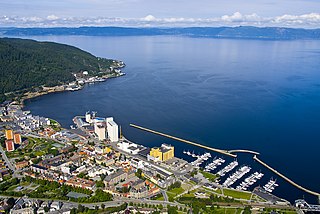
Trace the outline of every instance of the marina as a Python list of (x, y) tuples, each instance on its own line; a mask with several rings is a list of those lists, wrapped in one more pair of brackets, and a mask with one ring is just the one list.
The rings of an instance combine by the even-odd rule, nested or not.
[(268, 183), (263, 186), (264, 190), (266, 190), (268, 192), (272, 193), (275, 188), (275, 187), (279, 186), (273, 178), (271, 178), (268, 182)]
[(236, 189), (241, 190), (247, 190), (248, 188), (249, 187), (255, 183), (263, 177), (265, 175), (262, 173), (256, 172), (252, 174), (249, 177), (245, 178), (245, 180), (240, 183), (241, 184), (237, 186)]
[(189, 151), (187, 152), (184, 151), (183, 153), (194, 158), (196, 158), (196, 160), (192, 161), (191, 164), (193, 166), (199, 167), (202, 163), (203, 165), (203, 162), (209, 160), (207, 159), (211, 158), (211, 154), (209, 153), (205, 153), (201, 155), (196, 155), (194, 152), (190, 153)]
[(230, 163), (225, 167), (216, 173), (221, 177), (225, 176), (225, 174), (231, 171), (237, 166), (238, 166), (238, 161), (234, 160), (236, 161), (234, 161)]
[(222, 186), (226, 187), (230, 187), (232, 185), (238, 180), (240, 179), (251, 170), (251, 167), (245, 165), (241, 167), (234, 173), (227, 178), (222, 185)]
[(203, 171), (209, 172), (214, 170), (219, 166), (221, 165), (226, 161), (222, 158), (214, 158), (214, 160), (212, 162), (205, 166), (205, 170)]

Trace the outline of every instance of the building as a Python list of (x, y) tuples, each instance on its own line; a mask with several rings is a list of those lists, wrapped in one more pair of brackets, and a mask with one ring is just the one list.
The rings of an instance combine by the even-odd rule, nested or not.
[(95, 184), (96, 183), (90, 180), (85, 179), (76, 177), (75, 175), (74, 177), (73, 177), (67, 181), (66, 180), (66, 185), (75, 186), (73, 187), (78, 187), (91, 190), (94, 188)]
[(108, 117), (110, 118), (106, 118), (107, 127), (108, 137), (109, 138), (111, 142), (118, 142), (119, 140), (119, 132), (118, 125), (114, 122), (112, 117)]
[(104, 180), (104, 184), (107, 186), (113, 185), (123, 180), (126, 180), (128, 178), (128, 174), (121, 169), (120, 170), (110, 175), (106, 176)]
[(30, 166), (30, 169), (34, 172), (41, 173), (39, 174), (44, 174), (48, 172), (48, 168), (38, 165), (34, 164)]
[(11, 209), (10, 214), (34, 214), (34, 209), (31, 207), (28, 207), (19, 209), (12, 210)]
[(136, 189), (139, 189), (145, 186), (145, 181), (141, 179), (139, 179), (135, 181), (131, 184), (131, 188), (132, 187)]
[(13, 140), (7, 140), (5, 141), (6, 145), (6, 150), (9, 152), (16, 150), (15, 149)]
[(95, 123), (94, 128), (95, 133), (98, 137), (99, 140), (105, 140), (106, 138), (106, 128), (104, 123)]
[(92, 114), (90, 112), (86, 112), (85, 117), (85, 121), (88, 123), (92, 123)]
[(161, 147), (156, 147), (151, 149), (148, 158), (149, 160), (160, 161), (166, 161), (174, 157), (174, 147), (170, 145), (164, 144), (162, 144)]
[(137, 189), (133, 187), (131, 188), (129, 194), (130, 192), (130, 197), (139, 199), (142, 198), (147, 197), (148, 195), (148, 190), (146, 186), (144, 186), (142, 187), (138, 189)]
[(25, 167), (29, 165), (29, 162), (27, 161), (20, 161), (22, 162), (17, 162), (15, 165), (16, 169), (20, 169)]
[(19, 133), (15, 133), (14, 136), (14, 143), (17, 144), (21, 144), (22, 140), (21, 139), (21, 135)]
[(139, 154), (137, 153), (144, 149), (146, 148), (142, 146), (134, 143), (126, 142), (128, 141), (124, 141), (117, 144), (118, 149), (119, 149), (125, 152), (132, 154)]
[(6, 139), (9, 140), (13, 140), (13, 130), (6, 130), (5, 133)]

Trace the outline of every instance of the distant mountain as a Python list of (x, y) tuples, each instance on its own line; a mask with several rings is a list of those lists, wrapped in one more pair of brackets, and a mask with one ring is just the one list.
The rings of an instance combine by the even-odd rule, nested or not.
[(28, 89), (41, 86), (55, 86), (75, 80), (73, 73), (86, 70), (90, 74), (95, 75), (100, 72), (110, 72), (109, 68), (113, 64), (113, 60), (95, 57), (89, 53), (72, 46), (50, 42), (39, 42), (32, 40), (5, 38), (0, 38), (0, 101), (3, 101), (5, 93), (19, 90)]
[(320, 39), (320, 29), (298, 29), (292, 28), (266, 27), (262, 28), (246, 26), (241, 26), (239, 27), (199, 27), (177, 28), (137, 28), (115, 27), (90, 27), (68, 28), (64, 27), (58, 28), (0, 28), (0, 35), (5, 36), (28, 36), (51, 35), (74, 35), (97, 36), (134, 36), (157, 35), (172, 35), (196, 37), (225, 38), (259, 39), (281, 40), (300, 39)]

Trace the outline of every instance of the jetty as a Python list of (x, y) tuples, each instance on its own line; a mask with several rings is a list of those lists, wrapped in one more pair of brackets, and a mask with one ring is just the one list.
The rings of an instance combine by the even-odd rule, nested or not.
[(254, 155), (253, 159), (276, 174), (280, 177), (287, 181), (287, 182), (300, 189), (310, 194), (320, 197), (320, 193), (315, 192), (307, 189), (297, 184), (279, 172), (271, 167), (271, 166), (268, 165), (261, 160), (255, 155)]
[(242, 149), (238, 149), (236, 150), (228, 150), (229, 153), (248, 153), (256, 155), (260, 155), (260, 153), (255, 151)]
[(195, 146), (209, 150), (216, 152), (233, 157), (237, 157), (237, 155), (231, 153), (226, 150), (219, 149), (210, 147), (197, 143), (187, 140), (177, 137), (173, 136), (163, 133), (146, 128), (134, 124), (130, 124), (130, 126), (141, 130), (155, 134), (166, 137), (172, 139), (189, 144)]

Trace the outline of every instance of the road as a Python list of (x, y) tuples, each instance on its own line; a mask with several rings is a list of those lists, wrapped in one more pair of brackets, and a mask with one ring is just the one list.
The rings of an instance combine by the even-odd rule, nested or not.
[[(138, 199), (130, 199), (125, 198), (119, 199), (112, 201), (103, 202), (89, 203), (80, 203), (63, 200), (50, 199), (38, 198), (28, 198), (29, 200), (33, 200), (52, 201), (57, 201), (61, 202), (70, 207), (76, 207), (80, 204), (89, 208), (94, 209), (96, 205), (97, 206), (101, 206), (103, 203), (105, 206), (106, 207), (113, 207), (118, 206), (126, 202), (127, 203), (129, 204), (130, 202), (138, 204), (139, 203), (140, 204), (144, 203), (156, 205), (167, 205), (183, 207), (186, 205), (175, 202), (160, 201), (156, 200)], [(10, 198), (10, 197), (18, 199), (20, 197), (6, 196), (0, 196), (0, 198)]]
[(161, 194), (163, 195), (164, 199), (164, 201), (168, 201), (168, 197), (166, 193), (166, 191), (161, 189)]
[(9, 169), (11, 169), (14, 173), (16, 171), (15, 167), (13, 165), (6, 155), (4, 150), (3, 149), (1, 145), (0, 147), (0, 152), (2, 153), (2, 157), (3, 159), (6, 163)]

